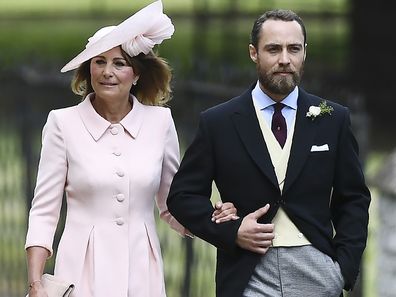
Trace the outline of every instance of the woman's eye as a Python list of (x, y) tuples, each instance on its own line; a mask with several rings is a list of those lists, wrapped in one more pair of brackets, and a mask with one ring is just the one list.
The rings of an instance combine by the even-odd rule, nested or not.
[(116, 65), (114, 66), (121, 67), (126, 66), (126, 64), (124, 62), (118, 61), (114, 63)]
[(105, 61), (99, 59), (95, 61), (96, 64), (101, 65), (105, 64)]

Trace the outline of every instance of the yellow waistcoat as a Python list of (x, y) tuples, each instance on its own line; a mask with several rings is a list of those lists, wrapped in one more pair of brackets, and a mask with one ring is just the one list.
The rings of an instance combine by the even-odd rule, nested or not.
[[(282, 193), (290, 152), (294, 130), (295, 122), (295, 116), (294, 118), (291, 127), (288, 127), (289, 131), (287, 137), (286, 142), (283, 148), (279, 144), (267, 123), (265, 121), (258, 107), (254, 104), (255, 109), (261, 130), (269, 152), (275, 171), (281, 193)], [(275, 224), (275, 237), (273, 241), (273, 246), (297, 246), (308, 245), (312, 244), (308, 240), (298, 229), (295, 225), (289, 218), (281, 207), (280, 207), (272, 222)]]

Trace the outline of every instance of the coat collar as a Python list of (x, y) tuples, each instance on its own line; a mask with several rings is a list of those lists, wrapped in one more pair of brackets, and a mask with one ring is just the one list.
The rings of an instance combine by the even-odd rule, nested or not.
[(310, 107), (313, 103), (309, 94), (300, 88), (299, 97), (298, 96), (296, 119), (292, 145), (289, 159), (287, 172), (283, 192), (286, 192), (297, 178), (303, 167), (310, 153), (310, 150), (314, 140), (314, 138), (318, 130), (317, 127), (318, 121), (313, 121), (306, 117), (306, 114)]
[[(77, 106), (79, 114), (83, 122), (85, 127), (94, 139), (96, 142), (100, 139), (105, 132), (112, 124), (97, 113), (93, 107), (91, 100), (94, 95), (95, 94), (91, 93)], [(133, 107), (131, 111), (119, 122), (128, 132), (133, 138), (137, 137), (141, 126), (143, 121), (143, 113), (144, 105), (139, 102), (135, 96), (131, 95), (130, 99), (133, 103)]]
[(279, 189), (279, 188), (273, 165), (272, 167), (267, 165), (272, 164), (268, 149), (263, 137), (256, 114), (253, 103), (251, 92), (255, 85), (252, 85), (250, 89), (249, 89), (239, 97), (235, 99), (234, 103), (236, 103), (234, 111), (231, 115), (231, 118), (238, 133), (247, 151), (259, 168), (275, 187)]

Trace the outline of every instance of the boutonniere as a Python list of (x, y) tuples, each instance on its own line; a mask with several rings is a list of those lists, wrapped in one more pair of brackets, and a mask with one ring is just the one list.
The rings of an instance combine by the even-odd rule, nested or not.
[(307, 117), (311, 118), (313, 120), (318, 116), (325, 115), (323, 114), (327, 114), (331, 115), (332, 110), (333, 112), (333, 108), (332, 106), (328, 106), (326, 101), (324, 100), (318, 105), (320, 106), (310, 106), (306, 116)]

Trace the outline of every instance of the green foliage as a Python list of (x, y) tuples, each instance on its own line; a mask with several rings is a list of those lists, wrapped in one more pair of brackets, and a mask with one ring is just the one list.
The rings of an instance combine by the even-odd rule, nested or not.
[(16, 127), (9, 124), (5, 126), (7, 118), (3, 112), (0, 117), (0, 226), (1, 230), (0, 235), (0, 296), (10, 296), (6, 293), (12, 288), (12, 291), (19, 292), (21, 296), (25, 291), (26, 287), (25, 268), (25, 261), (24, 244), (26, 225), (26, 214), (25, 199), (23, 191), (24, 187), (24, 174), (23, 170), (24, 166), (21, 156), (21, 139), (18, 138)]
[[(344, 13), (348, 8), (348, 0), (342, 0), (271, 0), (267, 1), (257, 0), (202, 0), (198, 1), (190, 0), (163, 0), (165, 11), (170, 14), (189, 14), (195, 9), (206, 11), (213, 13), (223, 13), (230, 10), (237, 10), (244, 13), (250, 13), (257, 14), (258, 11), (275, 8), (286, 8), (298, 11), (303, 8), (305, 12), (319, 12), (323, 11), (335, 13)], [(152, 2), (148, 0), (61, 0), (54, 1), (46, 0), (21, 0), (17, 1), (9, 0), (2, 0), (0, 3), (0, 15), (26, 15), (30, 16), (48, 14), (66, 15), (75, 14), (98, 14), (125, 13), (126, 11), (135, 11)]]

